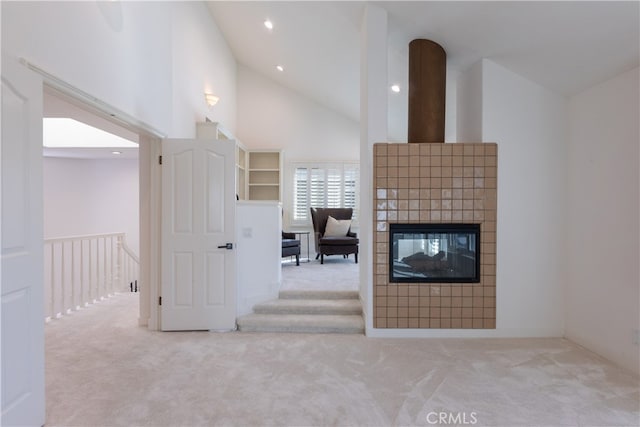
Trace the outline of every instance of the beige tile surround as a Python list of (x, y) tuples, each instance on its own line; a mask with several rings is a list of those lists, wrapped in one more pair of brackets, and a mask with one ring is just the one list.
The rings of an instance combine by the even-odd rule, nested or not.
[[(497, 143), (402, 144), (379, 143), (374, 145), (374, 303), (374, 328), (432, 328), (493, 329), (496, 323), (496, 244), (497, 172)], [(389, 227), (390, 223), (480, 223), (481, 261), (480, 282), (467, 284), (453, 283), (389, 283), (388, 254)]]

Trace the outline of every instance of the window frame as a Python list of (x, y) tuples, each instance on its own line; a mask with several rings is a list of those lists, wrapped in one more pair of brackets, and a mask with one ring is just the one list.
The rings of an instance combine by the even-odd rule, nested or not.
[(340, 206), (333, 205), (330, 207), (344, 207), (345, 197), (347, 193), (345, 190), (345, 175), (351, 171), (353, 179), (351, 181), (354, 183), (349, 187), (353, 189), (348, 192), (349, 198), (353, 198), (353, 206), (346, 206), (354, 209), (352, 228), (358, 228), (359, 210), (360, 168), (360, 163), (356, 161), (304, 162), (293, 161), (289, 163), (288, 168), (290, 170), (289, 179), (291, 187), (291, 195), (288, 208), (290, 213), (289, 222), (291, 227), (298, 228), (312, 227), (309, 207), (326, 207), (326, 198), (324, 200), (325, 206), (312, 205), (312, 195), (311, 189), (312, 181), (308, 179), (306, 193), (306, 206), (303, 208), (305, 213), (305, 218), (296, 219), (297, 171), (301, 168), (307, 169), (307, 177), (310, 177), (312, 169), (319, 169), (324, 171), (325, 193), (326, 194), (328, 182), (327, 175), (331, 170), (339, 172), (341, 182), (340, 187)]

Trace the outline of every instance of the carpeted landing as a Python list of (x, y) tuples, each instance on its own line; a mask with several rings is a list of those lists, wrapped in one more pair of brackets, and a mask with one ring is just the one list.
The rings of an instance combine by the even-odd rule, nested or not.
[(359, 272), (360, 264), (356, 264), (352, 258), (345, 259), (340, 256), (326, 256), (324, 264), (320, 264), (319, 260), (312, 259), (308, 262), (301, 260), (300, 265), (296, 267), (295, 262), (282, 262), (282, 283), (281, 290), (288, 291), (292, 290), (301, 291), (314, 291), (318, 290), (327, 291), (358, 291), (359, 287)]
[(640, 395), (638, 377), (563, 339), (374, 339), (359, 335), (340, 334), (165, 332), (153, 332), (137, 325), (138, 294), (122, 294), (46, 324), (46, 426), (429, 426), (443, 414), (446, 420), (483, 426), (637, 426), (640, 422), (638, 406)]

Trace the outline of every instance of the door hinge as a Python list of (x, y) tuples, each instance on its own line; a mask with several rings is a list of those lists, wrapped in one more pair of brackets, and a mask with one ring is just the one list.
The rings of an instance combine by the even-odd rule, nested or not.
[(161, 307), (162, 303), (162, 298), (163, 297), (159, 296), (159, 301), (158, 299), (159, 303), (158, 303)]
[(162, 155), (160, 155), (159, 158), (159, 164), (162, 165)]

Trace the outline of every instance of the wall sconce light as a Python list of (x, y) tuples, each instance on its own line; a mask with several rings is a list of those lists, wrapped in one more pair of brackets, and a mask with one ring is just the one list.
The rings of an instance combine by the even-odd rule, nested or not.
[(219, 97), (216, 96), (210, 93), (205, 93), (204, 96), (205, 96), (205, 100), (208, 106), (211, 107), (215, 106), (219, 100)]

